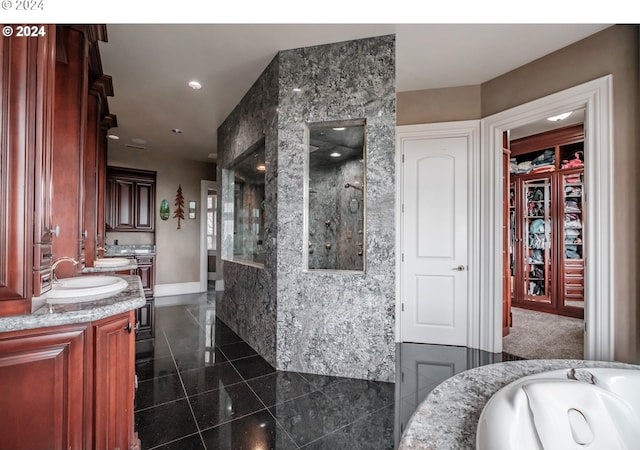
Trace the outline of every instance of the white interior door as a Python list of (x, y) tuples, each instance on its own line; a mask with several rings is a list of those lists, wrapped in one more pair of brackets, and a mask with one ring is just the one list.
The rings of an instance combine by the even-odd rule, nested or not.
[(468, 164), (470, 143), (467, 136), (453, 137), (434, 137), (426, 136), (402, 140), (403, 159), (402, 192), (403, 213), (402, 218), (402, 341), (450, 345), (467, 345), (468, 275), (468, 185), (469, 181)]

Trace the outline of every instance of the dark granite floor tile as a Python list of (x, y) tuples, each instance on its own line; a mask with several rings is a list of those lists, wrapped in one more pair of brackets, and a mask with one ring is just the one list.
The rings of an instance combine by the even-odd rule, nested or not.
[(135, 397), (135, 410), (139, 410), (164, 403), (180, 399), (186, 397), (180, 378), (177, 374), (172, 374), (163, 377), (159, 377), (139, 382)]
[(165, 376), (177, 373), (177, 369), (171, 356), (136, 361), (135, 366), (136, 373), (139, 381), (147, 380), (152, 378)]
[(392, 383), (379, 382), (355, 379), (350, 379), (345, 381), (331, 385), (323, 389), (322, 392), (334, 401), (338, 407), (342, 408), (343, 412), (348, 415), (350, 421), (355, 421), (394, 403), (395, 391), (395, 385)]
[(211, 352), (207, 352), (202, 350), (185, 353), (174, 354), (175, 363), (180, 372), (200, 368), (206, 367), (226, 362), (228, 361), (221, 352), (211, 349)]
[(223, 345), (219, 347), (222, 352), (230, 361), (251, 356), (257, 355), (257, 352), (253, 348), (243, 341), (234, 343)]
[(311, 384), (318, 389), (321, 389), (329, 386), (349, 379), (349, 378), (340, 377), (315, 374), (305, 373), (298, 373)]
[(197, 433), (177, 440), (164, 445), (159, 446), (154, 448), (154, 450), (206, 450), (201, 438), (200, 433)]
[(188, 395), (193, 395), (206, 392), (235, 384), (244, 381), (230, 362), (226, 362), (221, 363), (201, 368), (183, 371), (181, 375), (184, 386)]
[(248, 450), (261, 449), (294, 450), (298, 448), (288, 435), (267, 410), (262, 410), (252, 414), (203, 431), (202, 436), (208, 449), (219, 449)]
[(164, 336), (161, 334), (155, 338), (136, 341), (135, 348), (136, 346), (136, 359), (142, 360), (143, 359), (150, 359), (171, 356), (171, 351)]
[(198, 424), (201, 429), (209, 428), (220, 424), (255, 412), (264, 409), (264, 405), (251, 390), (246, 383), (242, 382), (233, 385), (189, 397), (189, 401), (193, 409)]
[(143, 448), (149, 448), (170, 442), (197, 432), (198, 430), (186, 398), (177, 401), (146, 409), (135, 413), (135, 427), (142, 444)]
[(244, 342), (242, 338), (227, 326), (218, 321), (216, 325), (214, 336), (215, 342), (217, 346), (222, 346), (239, 342)]
[(245, 380), (248, 380), (275, 372), (275, 370), (265, 359), (258, 355), (236, 360), (231, 362)]
[(301, 376), (296, 372), (276, 371), (276, 372), (260, 377), (252, 379), (247, 382), (254, 391), (267, 407), (275, 405), (312, 392), (316, 389)]
[(393, 407), (388, 407), (377, 413), (338, 430), (335, 432), (320, 438), (303, 447), (306, 450), (393, 450), (395, 446), (394, 427), (394, 414)]
[(281, 425), (299, 446), (306, 444), (350, 424), (349, 418), (343, 412), (342, 408), (337, 407), (335, 403), (319, 390), (310, 394), (302, 396), (269, 408), (269, 410)]

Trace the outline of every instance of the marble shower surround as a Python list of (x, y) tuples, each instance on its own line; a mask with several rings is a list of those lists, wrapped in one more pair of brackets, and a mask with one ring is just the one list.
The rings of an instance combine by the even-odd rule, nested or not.
[[(277, 123), (278, 97), (278, 56), (268, 66), (218, 130), (218, 156), (217, 175), (223, 186), (228, 186), (228, 172), (222, 169), (227, 167), (238, 157), (264, 139), (266, 172), (265, 177), (264, 240), (265, 263), (263, 269), (226, 261), (222, 263), (219, 251), (217, 256), (216, 267), (222, 267), (225, 290), (224, 298), (216, 302), (216, 314), (272, 365), (276, 366), (276, 255), (274, 239), (277, 235), (276, 183), (278, 134)], [(219, 190), (221, 208), (217, 225), (221, 233), (221, 247), (226, 246), (229, 252), (233, 253), (231, 235), (225, 233), (233, 223), (233, 210), (226, 207), (234, 204), (234, 191)]]
[[(394, 341), (395, 307), (395, 223), (390, 219), (395, 209), (395, 36), (378, 37), (285, 51), (280, 52), (280, 99), (278, 121), (279, 136), (278, 209), (278, 330), (277, 351), (278, 369), (387, 381), (394, 381), (395, 349)], [(305, 136), (307, 123), (354, 119), (366, 119), (366, 273), (348, 273), (307, 272), (303, 270), (303, 215), (304, 169), (306, 162)]]
[[(225, 296), (217, 305), (217, 314), (277, 369), (385, 381), (395, 381), (395, 222), (391, 218), (395, 210), (395, 36), (390, 35), (280, 52), (218, 131), (220, 167), (224, 167), (264, 134), (267, 165), (265, 224), (267, 237), (265, 269), (260, 269), (224, 261)], [(306, 136), (307, 123), (344, 120), (366, 119), (366, 273), (340, 273), (304, 270), (304, 176), (307, 159)], [(274, 98), (272, 88), (276, 79), (278, 90)]]

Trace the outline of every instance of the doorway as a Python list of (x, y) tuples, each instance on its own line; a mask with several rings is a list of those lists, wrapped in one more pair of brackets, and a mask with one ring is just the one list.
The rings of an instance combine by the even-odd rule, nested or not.
[(215, 290), (217, 281), (216, 258), (217, 253), (216, 244), (217, 233), (216, 224), (218, 183), (208, 180), (201, 180), (201, 228), (200, 263), (200, 292), (207, 292), (210, 283)]
[[(487, 168), (484, 175), (492, 179), (501, 179), (503, 172), (503, 132), (567, 111), (584, 109), (585, 144), (584, 178), (585, 190), (591, 194), (585, 209), (585, 220), (589, 225), (584, 237), (585, 243), (585, 259), (588, 263), (584, 270), (584, 314), (585, 320), (584, 359), (613, 360), (613, 328), (611, 323), (613, 311), (614, 297), (611, 272), (613, 259), (612, 240), (612, 212), (611, 208), (612, 184), (611, 76), (606, 76), (493, 115), (482, 120), (482, 160)], [(486, 238), (486, 247), (494, 250), (482, 253), (481, 279), (486, 281), (480, 292), (480, 348), (493, 352), (502, 351), (503, 286), (503, 273), (489, 268), (501, 267), (503, 244), (503, 183), (484, 183), (482, 187), (481, 200), (488, 210), (481, 218), (483, 234)]]

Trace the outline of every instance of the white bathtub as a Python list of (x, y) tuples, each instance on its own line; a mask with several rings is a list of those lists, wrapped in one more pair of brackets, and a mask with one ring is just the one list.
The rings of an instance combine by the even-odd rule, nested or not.
[(523, 377), (509, 384), (494, 394), (485, 405), (478, 422), (476, 437), (476, 450), (537, 450), (602, 449), (611, 450), (640, 448), (640, 370), (605, 368), (583, 368), (574, 370), (556, 370)]

